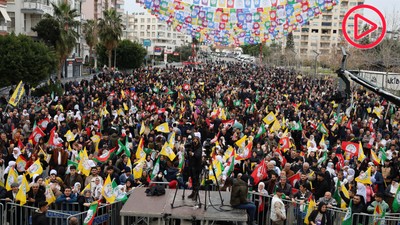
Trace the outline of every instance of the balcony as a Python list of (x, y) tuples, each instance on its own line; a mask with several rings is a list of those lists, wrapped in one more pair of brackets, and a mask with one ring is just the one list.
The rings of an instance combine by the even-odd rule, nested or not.
[(38, 14), (42, 15), (48, 13), (48, 14), (52, 14), (53, 12), (52, 7), (41, 3), (33, 2), (24, 2), (22, 7), (21, 10), (22, 13), (33, 14)]
[(7, 26), (5, 25), (0, 25), (0, 33), (3, 32), (7, 32)]

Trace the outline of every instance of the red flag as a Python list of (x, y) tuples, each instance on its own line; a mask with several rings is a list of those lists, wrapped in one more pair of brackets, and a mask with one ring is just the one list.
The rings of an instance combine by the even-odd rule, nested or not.
[(343, 141), (341, 146), (342, 150), (349, 152), (352, 156), (358, 156), (359, 144), (360, 143), (349, 142)]
[(259, 195), (259, 199), (258, 212), (262, 212), (264, 210), (264, 206), (265, 202), (264, 204), (263, 196), (261, 195)]
[(289, 149), (290, 147), (290, 142), (289, 137), (284, 137), (280, 139), (279, 144), (280, 144), (282, 149)]
[(336, 165), (336, 170), (339, 171), (344, 167), (344, 158), (342, 154), (336, 154), (336, 156), (338, 159), (339, 160), (337, 164)]
[(31, 143), (35, 145), (35, 144), (39, 142), (39, 139), (45, 136), (45, 134), (39, 126), (36, 126), (33, 131), (29, 137), (29, 139), (28, 139)]
[(46, 129), (48, 124), (50, 121), (48, 118), (44, 118), (46, 119), (41, 120), (38, 122), (38, 126), (43, 130), (45, 130)]
[(265, 179), (266, 177), (267, 179), (267, 173), (266, 169), (265, 160), (262, 160), (260, 164), (255, 168), (251, 175), (252, 176), (254, 180), (254, 184), (257, 185), (260, 181)]
[(223, 120), (222, 123), (224, 124), (224, 128), (228, 128), (228, 129), (234, 125), (235, 121), (236, 120), (231, 119), (233, 120)]
[(212, 144), (217, 142), (220, 134), (220, 133), (219, 131), (217, 135), (216, 133), (216, 136), (209, 142)]
[(279, 147), (274, 151), (279, 154), (279, 157), (281, 162), (281, 166), (284, 167), (284, 166), (287, 162), (286, 158), (282, 155), (281, 149)]
[(61, 147), (62, 145), (62, 143), (59, 143), (58, 140), (56, 142), (55, 133), (56, 127), (54, 127), (50, 132), (50, 136), (48, 141), (48, 145), (53, 146)]
[(300, 173), (296, 173), (296, 174), (291, 176), (291, 177), (288, 178), (289, 181), (293, 188), (294, 186), (295, 188), (295, 184), (300, 180)]
[(188, 84), (184, 84), (183, 87), (184, 90), (187, 91), (190, 89), (190, 85)]
[(352, 125), (352, 121), (353, 120), (349, 119), (347, 124), (346, 127), (348, 129), (350, 129), (350, 131), (353, 131)]
[(21, 150), (24, 149), (24, 145), (21, 140), (20, 138), (18, 141), (18, 146)]
[[(250, 141), (247, 146), (246, 146), (244, 150), (243, 155), (238, 156), (237, 155), (236, 160), (242, 160), (250, 158), (252, 154), (253, 143), (254, 142)], [(234, 152), (233, 150), (232, 153)]]
[(369, 126), (369, 131), (371, 132), (375, 131), (374, 130), (372, 119), (369, 121), (368, 128)]

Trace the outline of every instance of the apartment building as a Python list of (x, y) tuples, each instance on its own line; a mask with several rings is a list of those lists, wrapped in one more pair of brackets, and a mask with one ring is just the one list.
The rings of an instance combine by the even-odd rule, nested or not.
[(7, 28), (7, 22), (8, 24), (11, 20), (11, 19), (8, 14), (6, 9), (7, 5), (7, 1), (5, 0), (0, 0), (0, 35), (4, 35), (8, 33)]
[(157, 54), (161, 54), (160, 50), (167, 49), (171, 51), (175, 50), (175, 48), (180, 46), (189, 44), (192, 40), (191, 37), (180, 32), (174, 31), (171, 26), (167, 26), (166, 22), (160, 21), (154, 16), (146, 12), (136, 12), (138, 13), (126, 14), (124, 16), (124, 20), (126, 28), (123, 33), (123, 39), (127, 39), (141, 43), (145, 40), (150, 40), (151, 44), (147, 49), (149, 55)]
[[(320, 56), (327, 56), (334, 53), (345, 41), (342, 31), (342, 22), (345, 15), (348, 10), (355, 6), (363, 4), (365, 0), (341, 0), (339, 4), (329, 11), (322, 13), (319, 17), (309, 21), (307, 25), (303, 26), (295, 31), (293, 33), (296, 54), (302, 58), (300, 59), (310, 59), (316, 56), (314, 51), (320, 53)], [(350, 16), (347, 32), (352, 37), (354, 30), (354, 22)], [(284, 40), (283, 43), (287, 43)]]
[[(124, 0), (97, 0), (97, 18), (102, 18), (103, 14), (103, 11), (107, 8), (105, 7), (111, 8), (115, 8), (118, 14), (123, 15), (124, 13)], [(82, 16), (83, 20), (94, 19), (95, 7), (95, 0), (84, 0), (82, 3)]]

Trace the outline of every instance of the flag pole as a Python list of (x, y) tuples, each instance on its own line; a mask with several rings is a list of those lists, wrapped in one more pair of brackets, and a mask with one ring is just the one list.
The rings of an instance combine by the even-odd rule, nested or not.
[(385, 121), (386, 119), (391, 106), (391, 102), (389, 101), (388, 107), (385, 114)]

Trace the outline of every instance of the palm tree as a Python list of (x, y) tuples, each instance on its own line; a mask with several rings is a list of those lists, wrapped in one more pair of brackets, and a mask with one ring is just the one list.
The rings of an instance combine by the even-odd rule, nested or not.
[(74, 48), (79, 37), (79, 35), (76, 29), (80, 23), (74, 18), (79, 17), (76, 9), (71, 9), (70, 3), (63, 2), (58, 5), (52, 4), (54, 12), (54, 19), (58, 22), (60, 29), (60, 36), (56, 43), (56, 48), (55, 48), (58, 59), (58, 79), (60, 80), (61, 78), (63, 65), (68, 56)]
[(91, 61), (93, 50), (94, 45), (95, 47), (95, 42), (96, 42), (94, 34), (95, 30), (95, 24), (94, 20), (87, 20), (86, 23), (83, 24), (82, 29), (82, 30), (86, 43), (89, 47), (89, 65), (92, 65), (92, 59)]
[(121, 17), (122, 16), (117, 14), (115, 9), (111, 9), (103, 12), (103, 18), (99, 19), (99, 25), (98, 23), (99, 30), (99, 32), (98, 30), (100, 40), (104, 45), (107, 50), (108, 56), (108, 66), (111, 67), (112, 54), (112, 50), (117, 47), (118, 42), (121, 36), (122, 36), (122, 32), (123, 26)]

